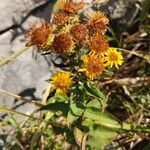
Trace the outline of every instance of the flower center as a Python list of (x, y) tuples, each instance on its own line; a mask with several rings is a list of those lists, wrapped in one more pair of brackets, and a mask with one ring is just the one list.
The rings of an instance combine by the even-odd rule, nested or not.
[(116, 54), (112, 53), (113, 54), (109, 54), (111, 55), (109, 56), (111, 61), (117, 61), (118, 60), (118, 56)]

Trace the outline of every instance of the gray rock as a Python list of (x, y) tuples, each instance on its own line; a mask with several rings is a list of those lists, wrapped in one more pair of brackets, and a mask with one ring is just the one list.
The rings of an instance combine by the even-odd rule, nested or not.
[[(51, 74), (54, 70), (54, 65), (48, 64), (45, 58), (37, 52), (34, 48), (30, 48), (30, 49), (23, 53), (13, 61), (6, 65), (0, 68), (0, 89), (2, 89), (24, 97), (29, 99), (40, 100), (42, 97), (43, 92), (48, 84), (46, 80), (50, 78)], [(0, 7), (0, 12), (5, 12), (3, 16), (0, 16), (0, 21), (4, 23), (0, 25), (0, 32), (2, 32), (0, 35), (0, 42), (1, 46), (0, 51), (0, 58), (4, 57), (13, 53), (18, 49), (19, 49), (25, 45), (26, 41), (25, 42), (24, 32), (34, 23), (41, 21), (41, 18), (46, 18), (44, 19), (49, 20), (50, 10), (51, 12), (54, 0), (48, 3), (48, 0), (13, 0), (15, 1), (7, 0), (2, 0)], [(26, 104), (21, 101), (16, 102), (13, 97), (2, 95), (0, 92), (0, 105), (5, 105), (13, 108), (18, 111), (25, 112), (31, 112), (35, 107), (30, 104)], [(32, 10), (41, 5), (42, 5), (39, 9), (35, 11)], [(50, 61), (51, 56), (46, 58)], [(15, 22), (11, 21), (15, 18)], [(13, 26), (17, 24), (20, 26)], [(8, 29), (5, 32), (2, 31)], [(26, 18), (24, 21), (24, 16)], [(46, 3), (47, 5), (42, 4)], [(7, 17), (5, 16), (7, 13)]]
[(0, 25), (0, 31), (6, 30), (7, 29), (15, 25), (20, 25), (20, 24), (23, 20), (29, 13), (31, 11), (37, 7), (49, 1), (50, 0), (12, 0), (14, 1), (10, 0), (1, 0), (0, 11), (0, 20), (1, 24)]

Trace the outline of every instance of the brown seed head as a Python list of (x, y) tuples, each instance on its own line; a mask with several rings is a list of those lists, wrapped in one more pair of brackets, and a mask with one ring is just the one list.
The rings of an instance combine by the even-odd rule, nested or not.
[(107, 50), (109, 46), (107, 41), (103, 34), (95, 33), (96, 34), (92, 34), (94, 35), (90, 38), (89, 45), (90, 50), (93, 51), (100, 53), (106, 51)]
[(74, 14), (78, 12), (79, 10), (83, 8), (83, 0), (81, 0), (81, 2), (76, 3), (78, 2), (74, 2), (71, 0), (61, 0), (58, 5), (59, 5), (59, 9), (65, 11), (63, 12)]
[(31, 46), (36, 45), (37, 47), (41, 49), (44, 48), (47, 41), (49, 35), (52, 29), (52, 26), (46, 22), (43, 22), (40, 26), (36, 27), (35, 25), (32, 27), (31, 28), (26, 34), (25, 36), (26, 36), (28, 42), (27, 42), (26, 46)]
[(68, 14), (64, 12), (58, 12), (60, 13), (55, 13), (54, 16), (54, 23), (58, 25), (63, 25), (67, 23), (68, 22), (68, 18), (69, 18)]
[(72, 45), (72, 41), (70, 36), (66, 33), (61, 33), (63, 34), (59, 34), (59, 35), (55, 37), (53, 45), (55, 53), (56, 52), (61, 53), (65, 53), (70, 51)]
[(71, 28), (70, 33), (73, 38), (77, 43), (77, 44), (81, 44), (85, 42), (87, 37), (87, 33), (86, 28), (84, 25), (80, 24), (77, 24), (75, 25)]
[(94, 32), (104, 33), (107, 29), (107, 26), (105, 25), (107, 25), (109, 21), (107, 17), (103, 14), (100, 12), (99, 11), (92, 13), (90, 16), (90, 18), (87, 24), (87, 28), (88, 27)]

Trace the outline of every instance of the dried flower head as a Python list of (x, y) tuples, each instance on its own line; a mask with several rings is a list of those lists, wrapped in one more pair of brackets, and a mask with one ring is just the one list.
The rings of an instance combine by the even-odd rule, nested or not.
[(83, 25), (81, 24), (77, 24), (75, 25), (71, 28), (70, 33), (73, 38), (77, 43), (77, 44), (81, 44), (85, 42), (87, 38), (87, 34), (86, 27)]
[(107, 50), (109, 46), (108, 43), (108, 42), (104, 36), (105, 35), (101, 34), (96, 33), (94, 34), (93, 35), (90, 39), (89, 43), (89, 47), (91, 51), (94, 51), (98, 53), (101, 53)]
[(87, 25), (92, 31), (93, 32), (103, 33), (107, 30), (107, 26), (105, 25), (107, 25), (109, 21), (107, 17), (99, 11), (95, 12), (94, 12), (90, 14), (90, 17), (88, 22)]
[(83, 57), (83, 61), (84, 65), (83, 69), (80, 70), (83, 71), (84, 71), (87, 77), (91, 78), (92, 79), (97, 77), (105, 70), (104, 59), (99, 56), (100, 55), (95, 54), (95, 52), (94, 52), (90, 53), (90, 54)]
[(83, 0), (81, 0), (81, 2), (76, 3), (78, 2), (74, 2), (71, 0), (60, 0), (60, 2), (58, 4), (59, 9), (67, 13), (74, 14), (78, 12), (79, 10), (83, 8)]
[(118, 65), (122, 65), (123, 61), (123, 57), (121, 53), (122, 52), (117, 52), (117, 49), (115, 48), (109, 48), (106, 52), (106, 58), (105, 56), (106, 64), (107, 66), (111, 68), (114, 64), (118, 70)]
[(66, 33), (62, 33), (60, 34), (54, 38), (53, 47), (54, 47), (54, 51), (58, 53), (67, 53), (73, 50), (74, 46), (74, 44), (70, 36), (68, 36), (70, 35)]
[(69, 17), (67, 13), (61, 11), (57, 13), (54, 13), (53, 16), (53, 20), (56, 25), (63, 25), (67, 24), (68, 20)]
[(55, 89), (57, 94), (64, 94), (68, 91), (70, 87), (73, 82), (71, 76), (72, 75), (68, 72), (65, 72), (60, 71), (56, 72), (55, 74), (53, 74), (51, 78), (52, 82), (52, 88)]
[(43, 50), (42, 49), (46, 47), (47, 40), (51, 32), (52, 28), (52, 26), (46, 22), (44, 22), (40, 25), (36, 26), (35, 25), (26, 33), (26, 37), (28, 42), (27, 42), (26, 46), (31, 46), (36, 45), (39, 49)]

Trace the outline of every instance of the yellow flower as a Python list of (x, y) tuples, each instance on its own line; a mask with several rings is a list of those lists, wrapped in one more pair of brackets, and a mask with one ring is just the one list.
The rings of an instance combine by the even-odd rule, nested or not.
[(92, 79), (97, 77), (105, 70), (105, 66), (103, 62), (104, 62), (104, 59), (102, 58), (98, 55), (95, 55), (97, 54), (93, 52), (93, 53), (88, 54), (90, 55), (86, 55), (83, 57), (83, 61), (84, 65), (83, 69), (80, 69), (80, 71), (84, 71), (87, 77), (91, 78)]
[(69, 89), (73, 81), (72, 82), (71, 74), (68, 72), (59, 71), (57, 72), (54, 74), (53, 74), (51, 78), (52, 82), (52, 88), (55, 89), (57, 94), (65, 94)]
[(121, 65), (123, 62), (123, 57), (121, 53), (122, 52), (117, 52), (117, 49), (115, 48), (110, 48), (106, 51), (105, 55), (106, 53), (105, 61), (106, 59), (106, 65), (110, 67), (111, 68), (114, 64), (118, 70), (118, 65)]

